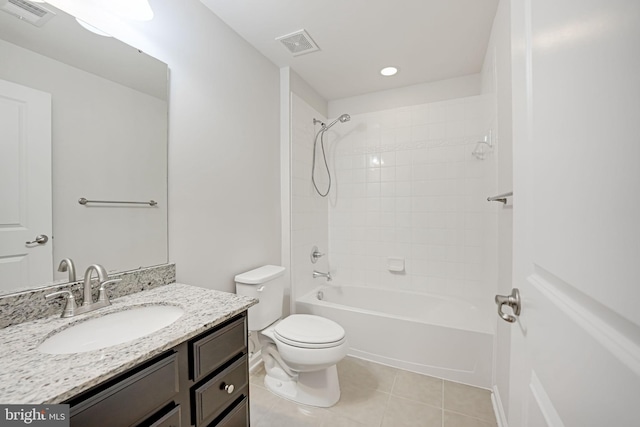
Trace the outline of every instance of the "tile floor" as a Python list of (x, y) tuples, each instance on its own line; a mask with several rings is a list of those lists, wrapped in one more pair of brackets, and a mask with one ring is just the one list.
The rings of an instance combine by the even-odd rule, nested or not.
[(251, 426), (256, 427), (364, 427), (497, 427), (489, 391), (410, 372), (354, 358), (347, 357), (337, 365), (341, 387), (341, 397), (339, 402), (331, 408), (323, 409), (296, 404), (276, 396), (263, 387), (264, 370), (261, 366), (250, 377)]

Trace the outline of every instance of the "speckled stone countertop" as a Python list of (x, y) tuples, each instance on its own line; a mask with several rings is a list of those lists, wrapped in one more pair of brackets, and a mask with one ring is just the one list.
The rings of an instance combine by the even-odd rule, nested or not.
[[(255, 299), (228, 293), (200, 288), (182, 284), (170, 284), (112, 300), (112, 305), (92, 312), (65, 319), (56, 316), (15, 325), (0, 330), (0, 404), (12, 404), (59, 403), (159, 354), (240, 313), (256, 303)], [(138, 339), (99, 350), (81, 353), (56, 355), (40, 353), (37, 349), (38, 345), (49, 336), (73, 324), (92, 318), (138, 306), (159, 305), (175, 305), (184, 309), (185, 313), (174, 323), (153, 333)]]

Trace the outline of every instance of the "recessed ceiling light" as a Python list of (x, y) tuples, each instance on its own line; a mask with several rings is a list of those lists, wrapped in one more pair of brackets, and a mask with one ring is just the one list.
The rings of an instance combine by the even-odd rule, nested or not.
[(398, 71), (399, 70), (395, 67), (384, 67), (380, 72), (381, 75), (386, 76), (391, 76), (395, 75)]

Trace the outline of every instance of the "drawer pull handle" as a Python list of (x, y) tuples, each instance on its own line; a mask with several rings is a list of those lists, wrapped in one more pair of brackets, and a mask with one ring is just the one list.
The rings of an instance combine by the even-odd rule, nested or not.
[(234, 390), (234, 385), (232, 384), (226, 384), (224, 385), (224, 389), (228, 394), (232, 394)]

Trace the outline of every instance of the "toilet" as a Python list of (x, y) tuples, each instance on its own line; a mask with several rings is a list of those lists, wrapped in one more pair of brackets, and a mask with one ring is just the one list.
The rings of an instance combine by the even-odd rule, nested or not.
[(235, 276), (237, 294), (257, 298), (260, 302), (248, 309), (248, 331), (257, 332), (266, 373), (264, 383), (269, 390), (282, 397), (298, 403), (320, 407), (331, 407), (341, 398), (336, 364), (346, 356), (348, 345), (344, 329), (333, 321), (319, 316), (302, 314), (294, 314), (282, 319), (285, 267), (268, 265)]

